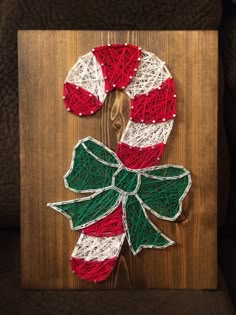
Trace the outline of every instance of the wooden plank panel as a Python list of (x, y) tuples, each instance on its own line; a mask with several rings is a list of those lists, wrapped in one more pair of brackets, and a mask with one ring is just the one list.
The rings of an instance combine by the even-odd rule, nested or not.
[[(216, 272), (216, 216), (217, 115), (217, 90), (218, 52), (216, 31), (19, 31), (18, 37), (20, 109), (21, 179), (21, 198), (22, 286), (26, 288), (91, 288), (96, 289), (123, 288), (215, 288), (217, 283)], [(143, 250), (134, 257), (125, 242), (116, 268), (108, 280), (100, 284), (92, 284), (79, 279), (72, 273), (68, 259), (79, 236), (79, 231), (71, 231), (68, 220), (64, 217), (46, 206), (47, 202), (72, 199), (76, 197), (75, 193), (64, 188), (63, 177), (71, 163), (72, 149), (78, 140), (89, 135), (101, 141), (111, 148), (115, 148), (128, 121), (129, 109), (129, 99), (124, 93), (117, 91), (108, 96), (102, 109), (93, 116), (80, 118), (66, 112), (62, 99), (62, 89), (64, 80), (69, 70), (78, 57), (86, 53), (93, 47), (109, 43), (129, 42), (155, 53), (165, 62), (175, 79), (178, 97), (177, 102), (177, 115), (174, 126), (161, 162), (182, 165), (191, 171), (193, 182), (192, 187), (184, 202), (184, 220), (180, 222), (165, 222), (152, 217), (153, 221), (163, 232), (176, 241), (177, 245), (164, 250), (148, 249)]]

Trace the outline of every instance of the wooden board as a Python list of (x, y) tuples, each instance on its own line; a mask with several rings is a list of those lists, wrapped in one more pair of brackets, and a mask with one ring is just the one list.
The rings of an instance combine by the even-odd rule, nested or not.
[[(21, 184), (21, 215), (22, 287), (27, 288), (82, 288), (104, 289), (113, 288), (215, 288), (217, 284), (216, 270), (217, 266), (216, 230), (217, 162), (217, 94), (218, 48), (216, 31), (19, 31), (18, 37), (20, 109)], [(172, 239), (176, 240), (177, 244), (164, 250), (150, 249), (142, 250), (137, 256), (133, 256), (125, 240), (117, 266), (108, 280), (100, 284), (88, 283), (72, 274), (68, 259), (79, 236), (79, 231), (71, 231), (68, 219), (46, 206), (47, 202), (73, 199), (78, 196), (64, 187), (63, 177), (70, 165), (73, 147), (80, 139), (89, 135), (101, 141), (111, 148), (115, 148), (128, 121), (129, 109), (129, 99), (123, 92), (115, 91), (108, 96), (101, 111), (90, 117), (79, 118), (66, 111), (62, 99), (63, 83), (68, 72), (79, 56), (86, 53), (96, 46), (108, 44), (129, 42), (155, 53), (166, 63), (175, 80), (178, 95), (177, 104), (177, 117), (161, 163), (182, 165), (191, 171), (193, 182), (192, 187), (184, 202), (184, 213), (185, 219), (179, 222), (166, 222), (151, 217), (157, 226)]]

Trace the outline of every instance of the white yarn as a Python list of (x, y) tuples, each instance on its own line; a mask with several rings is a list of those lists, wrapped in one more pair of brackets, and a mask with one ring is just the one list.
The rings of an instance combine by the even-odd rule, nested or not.
[(166, 79), (171, 77), (170, 73), (162, 60), (158, 58), (155, 54), (144, 50), (142, 50), (142, 56), (140, 64), (137, 72), (133, 79), (124, 91), (125, 91), (127, 95), (131, 98), (138, 95), (147, 93), (154, 89), (159, 87)]
[(170, 133), (172, 129), (174, 120), (173, 119), (166, 122), (154, 124), (137, 123), (132, 121), (129, 121), (120, 141), (131, 146), (140, 147), (144, 147), (154, 145), (158, 143), (166, 143)]
[(89, 92), (94, 95), (103, 103), (106, 97), (105, 88), (105, 83), (102, 72), (101, 66), (92, 52), (90, 52), (80, 57), (73, 67), (71, 68), (65, 81), (76, 85), (83, 88)]
[(84, 259), (87, 261), (93, 260), (102, 261), (106, 259), (110, 259), (118, 256), (125, 237), (125, 233), (116, 236), (108, 237), (95, 237), (87, 235), (81, 233), (80, 237), (75, 247), (71, 256), (77, 258)]

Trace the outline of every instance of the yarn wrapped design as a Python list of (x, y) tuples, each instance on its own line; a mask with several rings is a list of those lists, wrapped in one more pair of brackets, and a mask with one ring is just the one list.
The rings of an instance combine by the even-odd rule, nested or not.
[(109, 44), (95, 49), (79, 58), (69, 72), (64, 84), (63, 98), (67, 111), (79, 116), (92, 115), (101, 108), (108, 93), (115, 89), (122, 89), (130, 98), (130, 119), (114, 153), (103, 144), (90, 137), (80, 140), (74, 148), (71, 167), (64, 177), (65, 187), (75, 192), (82, 193), (91, 193), (91, 196), (73, 200), (51, 203), (47, 204), (67, 217), (73, 230), (81, 230), (79, 239), (70, 257), (72, 269), (80, 278), (93, 282), (103, 281), (110, 275), (115, 266), (123, 243), (126, 237), (134, 256), (143, 248), (166, 248), (175, 242), (162, 233), (150, 220), (145, 210), (164, 220), (173, 221), (179, 216), (182, 210), (182, 201), (191, 186), (191, 177), (189, 171), (182, 166), (170, 165), (157, 166), (163, 153), (176, 116), (176, 92), (173, 79), (164, 62), (152, 53), (130, 44)]
[(71, 224), (71, 228), (75, 230), (85, 228), (106, 217), (110, 214), (120, 205), (122, 208), (122, 218), (125, 229), (126, 236), (131, 248), (133, 254), (137, 254), (143, 247), (149, 247), (164, 248), (175, 243), (162, 233), (151, 222), (146, 214), (145, 209), (149, 210), (159, 218), (167, 220), (174, 221), (182, 209), (182, 201), (190, 188), (191, 180), (189, 171), (180, 166), (166, 165), (137, 170), (129, 169), (123, 165), (116, 154), (104, 145), (91, 137), (79, 141), (74, 150), (73, 158), (71, 167), (64, 177), (66, 187), (79, 193), (94, 193), (89, 197), (81, 198), (73, 200), (49, 204), (49, 206), (60, 212), (70, 219)]

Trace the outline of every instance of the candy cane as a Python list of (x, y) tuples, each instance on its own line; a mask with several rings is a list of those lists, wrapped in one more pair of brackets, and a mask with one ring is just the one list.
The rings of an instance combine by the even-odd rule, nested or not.
[[(168, 138), (173, 126), (173, 122), (176, 115), (176, 93), (173, 79), (164, 62), (153, 53), (143, 50), (139, 47), (128, 44), (121, 45), (115, 44), (97, 47), (79, 59), (69, 72), (64, 85), (64, 100), (67, 110), (79, 116), (92, 115), (101, 108), (107, 94), (116, 88), (123, 90), (131, 98), (130, 119), (116, 149), (116, 155), (123, 164), (124, 170), (128, 170), (132, 176), (132, 170), (149, 170), (158, 165), (160, 158), (163, 153)], [(126, 194), (121, 194), (122, 198), (113, 207), (110, 214), (93, 220), (83, 227), (78, 241), (70, 257), (72, 269), (79, 277), (88, 281), (98, 282), (106, 279), (111, 273), (115, 266), (126, 235), (134, 255), (142, 248), (134, 250), (131, 243), (127, 225), (125, 206)], [(75, 147), (71, 166), (65, 177), (65, 186), (71, 188), (67, 180), (73, 172), (76, 150), (80, 145), (99, 162), (105, 163), (102, 159), (94, 155), (83, 140)], [(189, 172), (185, 170), (175, 178), (187, 177), (188, 181), (180, 200), (179, 205), (189, 189), (191, 184), (191, 180)], [(160, 217), (169, 220), (175, 220), (181, 210), (181, 206), (177, 213), (171, 217), (160, 215)], [(65, 203), (49, 204), (53, 208), (60, 211)], [(166, 237), (169, 243), (153, 247), (162, 248), (175, 243)], [(119, 192), (119, 185), (115, 183), (113, 188)], [(136, 198), (143, 205), (143, 201), (136, 193)], [(116, 174), (121, 174), (119, 166)], [(145, 176), (155, 178), (149, 173)], [(113, 175), (112, 179), (117, 180), (117, 176)], [(151, 224), (146, 214), (145, 219)], [(152, 226), (157, 231), (162, 234), (157, 228)], [(125, 192), (121, 188), (120, 193)], [(97, 198), (93, 194), (92, 198)], [(101, 147), (103, 145), (97, 142)]]

